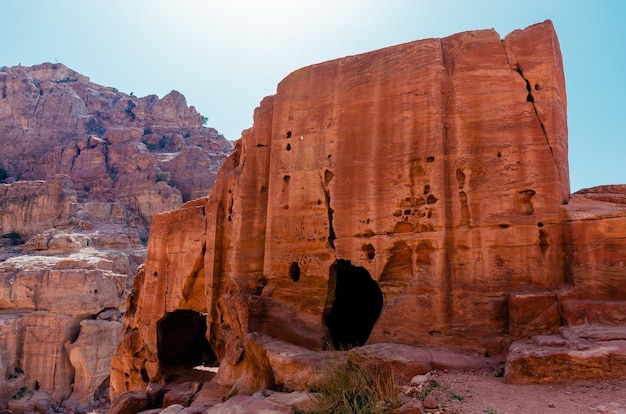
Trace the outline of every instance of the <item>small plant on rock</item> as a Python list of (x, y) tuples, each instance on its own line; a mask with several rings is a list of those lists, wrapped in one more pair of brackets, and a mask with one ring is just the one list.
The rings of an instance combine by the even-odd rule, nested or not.
[(162, 181), (169, 182), (171, 177), (171, 176), (170, 172), (166, 172), (160, 171), (156, 174), (156, 182)]
[(429, 381), (424, 384), (424, 387), (421, 392), (418, 393), (417, 397), (422, 400), (431, 393), (434, 389), (439, 387), (439, 383), (435, 380), (434, 379), (430, 379)]
[(464, 400), (464, 396), (453, 392), (452, 391), (448, 394), (450, 398), (450, 399), (458, 401), (462, 401)]
[(23, 398), (24, 397), (30, 396), (34, 394), (34, 391), (30, 389), (27, 387), (22, 387), (10, 398), (13, 400), (18, 400)]

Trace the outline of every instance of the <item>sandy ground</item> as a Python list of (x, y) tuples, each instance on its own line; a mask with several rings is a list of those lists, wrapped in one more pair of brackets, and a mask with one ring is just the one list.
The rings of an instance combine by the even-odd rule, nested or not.
[(513, 414), (523, 413), (544, 414), (564, 414), (593, 413), (626, 414), (626, 380), (580, 381), (561, 384), (538, 384), (518, 385), (505, 383), (504, 379), (489, 373), (454, 373), (436, 372), (433, 378), (440, 385), (431, 392), (439, 404), (439, 412), (444, 413)]
[[(579, 381), (556, 384), (529, 384), (525, 385), (507, 384), (502, 377), (496, 377), (492, 372), (448, 372), (434, 371), (431, 378), (438, 384), (431, 392), (440, 406), (436, 409), (426, 410), (427, 413), (436, 414), (604, 414), (626, 414), (626, 380)], [(173, 370), (170, 374), (173, 378), (180, 374), (180, 380), (189, 380), (189, 371), (181, 372)], [(204, 376), (215, 374), (196, 371), (197, 377), (192, 379), (199, 381), (207, 380)], [(91, 413), (107, 414), (107, 407)]]

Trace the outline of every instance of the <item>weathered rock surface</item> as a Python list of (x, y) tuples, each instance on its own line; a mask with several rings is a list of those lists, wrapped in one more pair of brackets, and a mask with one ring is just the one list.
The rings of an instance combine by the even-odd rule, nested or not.
[(215, 131), (202, 126), (203, 118), (175, 90), (160, 100), (155, 96), (140, 98), (92, 83), (89, 79), (59, 64), (43, 64), (38, 66), (5, 68), (0, 71), (0, 229), (0, 358), (0, 408), (5, 409), (11, 397), (23, 387), (30, 390), (37, 388), (48, 393), (50, 405), (57, 408), (62, 401), (68, 410), (87, 412), (108, 400), (108, 387), (112, 354), (122, 338), (122, 316), (138, 265), (144, 262), (150, 222), (156, 214), (178, 208), (185, 200), (208, 194), (217, 170), (233, 146)]
[(305, 392), (277, 393), (269, 391), (260, 391), (250, 396), (237, 396), (224, 403), (216, 405), (207, 411), (207, 414), (223, 414), (261, 412), (269, 414), (287, 414), (295, 412), (305, 412), (311, 409), (314, 405), (314, 401), (312, 396)]
[(121, 317), (126, 308), (126, 299), (137, 263), (143, 256), (141, 252), (125, 251), (99, 251), (90, 247), (77, 253), (56, 256), (23, 255), (10, 258), (0, 263), (0, 339), (3, 346), (0, 361), (3, 375), (0, 379), (0, 400), (6, 401), (22, 387), (45, 389), (52, 397), (52, 402), (57, 406), (70, 396), (80, 403), (93, 403), (96, 390), (108, 380), (112, 355), (121, 340)]
[[(543, 381), (540, 371), (514, 369), (516, 359), (523, 368), (536, 348), (510, 345), (540, 335), (552, 335), (580, 325), (597, 324), (610, 333), (626, 324), (619, 310), (625, 299), (626, 205), (586, 194), (570, 196), (567, 156), (566, 94), (560, 48), (552, 24), (548, 21), (501, 37), (493, 30), (462, 33), (441, 39), (427, 39), (311, 66), (293, 72), (279, 84), (276, 95), (264, 99), (254, 114), (254, 121), (220, 171), (210, 198), (187, 203), (181, 209), (157, 216), (153, 224), (145, 270), (138, 275), (124, 323), (124, 339), (114, 355), (111, 378), (112, 395), (144, 390), (150, 382), (167, 382), (166, 372), (201, 362), (209, 344), (221, 367), (210, 384), (204, 386), (194, 404), (210, 405), (220, 395), (226, 398), (266, 388), (306, 389), (316, 377), (297, 363), (290, 368), (285, 355), (307, 356), (313, 367), (322, 364), (328, 349), (367, 345), (348, 352), (355, 357), (367, 351), (370, 363), (388, 365), (390, 356), (423, 355), (409, 364), (402, 359), (395, 362), (408, 378), (432, 367), (437, 357), (445, 367), (476, 369), (478, 355), (493, 355), (502, 360), (511, 346), (507, 375), (514, 381)], [(560, 369), (560, 380), (578, 377), (556, 347), (535, 360)], [(292, 344), (278, 352), (266, 337)], [(387, 344), (405, 347), (405, 351), (386, 351)], [(176, 358), (167, 351), (174, 346), (184, 358)], [(606, 360), (621, 362), (621, 350)], [(606, 377), (591, 369), (587, 378)], [(619, 347), (621, 334), (608, 341)], [(445, 348), (466, 354), (455, 358)]]
[[(155, 94), (141, 98), (90, 82), (88, 78), (60, 64), (45, 63), (31, 67), (13, 67), (0, 71), (0, 139), (2, 143), (0, 166), (6, 169), (11, 179), (28, 180), (46, 180), (57, 174), (65, 174), (70, 177), (80, 199), (107, 201), (121, 201), (148, 222), (157, 213), (177, 208), (181, 203), (181, 197), (186, 200), (209, 192), (219, 166), (231, 149), (231, 144), (213, 129), (202, 127), (203, 118), (193, 107), (188, 107), (183, 95), (175, 91), (160, 99)], [(173, 185), (169, 187), (167, 181), (182, 183), (189, 174), (191, 158), (200, 163), (199, 168), (208, 167), (194, 177), (193, 184), (179, 190)], [(165, 158), (170, 162), (156, 161)]]

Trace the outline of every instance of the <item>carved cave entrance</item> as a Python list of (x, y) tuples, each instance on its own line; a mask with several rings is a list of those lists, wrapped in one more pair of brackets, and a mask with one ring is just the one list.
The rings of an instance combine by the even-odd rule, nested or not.
[[(214, 377), (214, 372), (208, 370), (208, 367), (217, 367), (219, 364), (212, 348), (206, 338), (206, 314), (188, 310), (177, 310), (166, 315), (157, 325), (157, 334), (158, 356), (162, 373), (165, 378), (166, 382), (176, 382), (177, 379), (207, 381)], [(207, 370), (199, 369), (207, 366)]]
[[(330, 282), (331, 290), (328, 297), (334, 297), (332, 307), (325, 320), (333, 345), (335, 349), (349, 349), (356, 346), (361, 346), (365, 344), (381, 312), (383, 304), (383, 296), (381, 290), (365, 268), (352, 265), (349, 260), (339, 260), (330, 267)], [(334, 284), (334, 296), (332, 291)]]

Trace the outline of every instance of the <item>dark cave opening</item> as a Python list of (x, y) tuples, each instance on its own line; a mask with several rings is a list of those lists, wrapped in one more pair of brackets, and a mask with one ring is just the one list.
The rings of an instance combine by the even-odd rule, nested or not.
[(167, 382), (174, 382), (179, 378), (196, 378), (200, 380), (207, 380), (214, 375), (214, 372), (200, 370), (194, 367), (217, 367), (219, 363), (213, 350), (206, 337), (206, 314), (188, 310), (177, 310), (166, 315), (157, 325), (157, 336), (158, 354), (161, 370)]
[(352, 265), (349, 260), (338, 260), (330, 268), (331, 290), (334, 280), (334, 298), (331, 309), (325, 319), (325, 323), (328, 329), (334, 348), (340, 350), (364, 345), (367, 341), (372, 330), (381, 312), (383, 304), (383, 295), (377, 283), (371, 277), (369, 273), (365, 268)]

